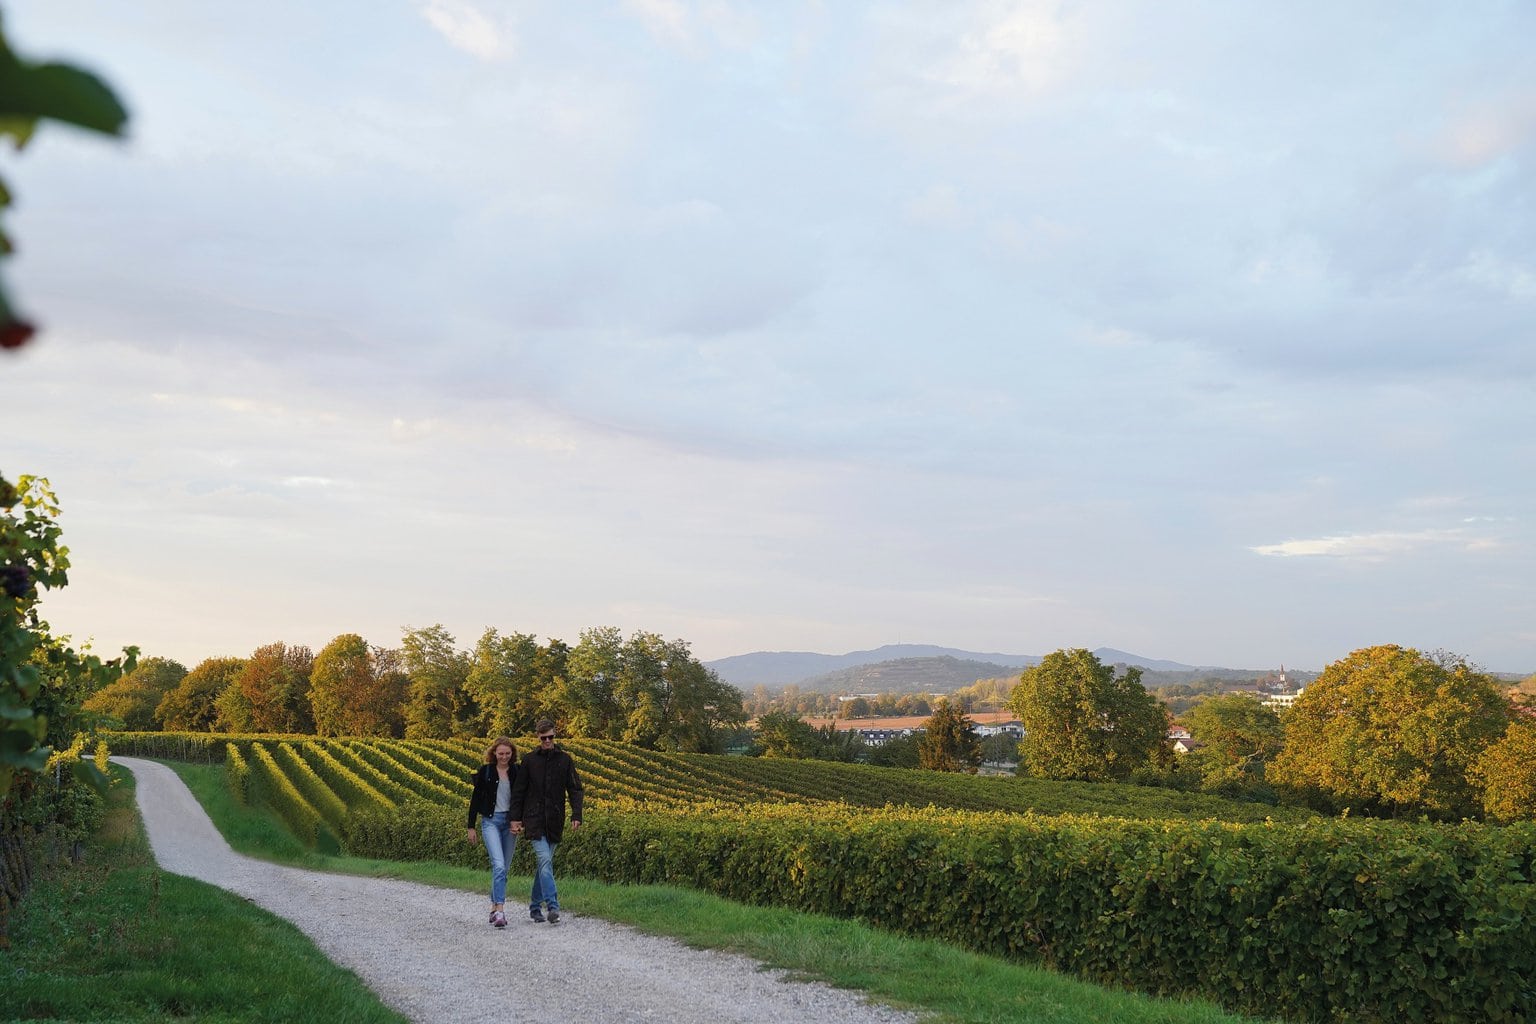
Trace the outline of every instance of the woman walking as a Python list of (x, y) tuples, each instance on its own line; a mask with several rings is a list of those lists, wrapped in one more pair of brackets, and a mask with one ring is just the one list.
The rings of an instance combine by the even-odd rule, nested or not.
[(468, 841), (474, 843), (477, 837), (476, 822), (479, 817), (479, 831), (491, 863), (490, 901), (492, 905), (489, 923), (498, 929), (507, 925), (504, 907), (508, 868), (519, 838), (509, 829), (512, 786), (518, 775), (517, 750), (511, 739), (505, 736), (498, 736), (487, 750), (484, 765), (477, 769), (472, 778), (473, 786), (467, 820)]

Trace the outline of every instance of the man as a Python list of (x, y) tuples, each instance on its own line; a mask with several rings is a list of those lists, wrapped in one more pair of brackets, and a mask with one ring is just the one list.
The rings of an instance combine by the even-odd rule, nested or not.
[(525, 756), (513, 785), (509, 815), (512, 832), (524, 835), (530, 840), (537, 861), (530, 898), (530, 919), (541, 924), (546, 916), (540, 907), (547, 907), (547, 922), (555, 924), (561, 915), (552, 867), (553, 854), (563, 835), (568, 794), (571, 808), (570, 826), (574, 829), (581, 826), (583, 788), (571, 757), (555, 744), (555, 724), (550, 718), (541, 718), (535, 726), (538, 747)]

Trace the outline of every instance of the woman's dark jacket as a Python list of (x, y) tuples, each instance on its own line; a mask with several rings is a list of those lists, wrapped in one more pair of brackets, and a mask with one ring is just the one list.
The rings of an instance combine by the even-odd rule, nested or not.
[(555, 744), (549, 750), (537, 749), (525, 755), (513, 787), (510, 820), (522, 822), (524, 835), (530, 839), (548, 838), (552, 842), (559, 843), (564, 832), (567, 794), (570, 798), (571, 819), (578, 822), (582, 820), (583, 788), (571, 757)]
[[(489, 819), (494, 813), (499, 778), (496, 764), (484, 764), (479, 767), (472, 777), (473, 788), (469, 806), (467, 827), (471, 829), (475, 828), (478, 815)], [(519, 773), (518, 765), (511, 762), (508, 766), (508, 779), (515, 789)], [(515, 816), (509, 815), (508, 821), (516, 820)]]

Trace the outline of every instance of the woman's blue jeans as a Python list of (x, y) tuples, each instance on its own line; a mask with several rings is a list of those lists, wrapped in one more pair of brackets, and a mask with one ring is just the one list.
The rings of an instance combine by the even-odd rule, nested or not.
[(490, 899), (493, 904), (499, 906), (505, 902), (506, 885), (509, 865), (514, 853), (518, 836), (510, 831), (508, 812), (498, 812), (489, 817), (482, 816), (480, 821), (481, 835), (491, 863), (491, 878)]
[(552, 869), (552, 860), (557, 844), (545, 838), (531, 840), (536, 862), (530, 898), (530, 910), (538, 909), (541, 904), (547, 904), (549, 909), (558, 910), (559, 906), (554, 876)]

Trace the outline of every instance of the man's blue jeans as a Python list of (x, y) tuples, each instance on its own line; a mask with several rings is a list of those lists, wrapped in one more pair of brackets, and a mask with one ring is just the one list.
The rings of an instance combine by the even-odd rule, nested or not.
[(559, 906), (554, 876), (552, 869), (552, 860), (557, 844), (545, 838), (531, 840), (536, 862), (530, 900), (530, 910), (535, 910), (545, 903), (549, 909), (558, 910)]
[(519, 837), (510, 831), (508, 812), (498, 812), (489, 817), (481, 815), (480, 824), (482, 839), (491, 863), (491, 881), (490, 898), (493, 905), (500, 906), (505, 902), (506, 885), (509, 866)]

